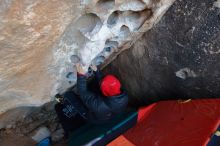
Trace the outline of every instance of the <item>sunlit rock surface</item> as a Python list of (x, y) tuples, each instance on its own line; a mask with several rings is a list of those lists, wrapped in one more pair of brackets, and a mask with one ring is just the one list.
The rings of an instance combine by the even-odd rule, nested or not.
[(40, 0), (0, 0), (0, 114), (9, 109), (22, 106), (37, 106), (52, 100), (53, 95), (58, 92), (62, 92), (76, 83), (76, 74), (73, 67), (74, 56), (78, 56), (86, 68), (92, 63), (99, 64), (111, 56), (118, 53), (122, 50), (130, 47), (133, 42), (142, 34), (155, 25), (175, 0), (95, 0), (52, 0), (48, 1)]

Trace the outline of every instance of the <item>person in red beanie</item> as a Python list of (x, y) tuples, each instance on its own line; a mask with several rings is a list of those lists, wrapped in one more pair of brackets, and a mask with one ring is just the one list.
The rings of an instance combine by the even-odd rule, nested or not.
[[(92, 86), (97, 89), (95, 90), (91, 90), (89, 89), (87, 84), (86, 71), (84, 71), (81, 64), (77, 64), (76, 67), (78, 73), (77, 82), (77, 86), (79, 97), (80, 98), (82, 102), (88, 110), (88, 112), (86, 118), (90, 121), (96, 123), (101, 123), (109, 120), (119, 113), (126, 109), (128, 102), (128, 97), (126, 93), (122, 90), (120, 81), (113, 75), (107, 75), (103, 77), (102, 76), (101, 72), (99, 70), (98, 71), (96, 66), (92, 65), (91, 68), (95, 73), (95, 80), (97, 84), (93, 83), (92, 81)], [(96, 86), (98, 85), (99, 87)]]

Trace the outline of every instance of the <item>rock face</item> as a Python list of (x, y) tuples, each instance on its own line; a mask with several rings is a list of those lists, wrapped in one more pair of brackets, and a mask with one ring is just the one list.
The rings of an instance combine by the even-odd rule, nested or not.
[(199, 0), (187, 1), (177, 0), (168, 11), (157, 25), (152, 29), (144, 34), (142, 38), (137, 41), (130, 49), (120, 54), (116, 60), (107, 67), (106, 72), (110, 72), (114, 73), (120, 77), (128, 93), (134, 99), (138, 98), (137, 102), (142, 103), (150, 103), (158, 100), (165, 99), (194, 98), (220, 97), (220, 24), (220, 19), (219, 14), (220, 10), (218, 7), (219, 1), (215, 2), (214, 0)]
[(1, 0), (0, 3), (0, 114), (9, 109), (21, 106), (37, 106), (42, 104), (51, 100), (53, 95), (58, 92), (62, 92), (71, 86), (75, 84), (76, 78), (76, 74), (72, 65), (79, 59), (83, 64), (86, 69), (92, 63), (100, 64), (111, 55), (120, 52), (120, 50), (130, 47), (133, 42), (141, 35), (159, 21), (162, 16), (175, 0), (95, 0), (53, 0), (49, 1), (39, 0)]
[(53, 83), (53, 79), (51, 75), (48, 71), (51, 70), (50, 64), (52, 63), (52, 49), (53, 45), (59, 38), (59, 37), (73, 18), (74, 11), (77, 12), (77, 5), (70, 1), (47, 1), (47, 2), (39, 0), (20, 0), (16, 1), (8, 0), (0, 0), (0, 56), (1, 60), (0, 67), (0, 113), (8, 109), (19, 106), (32, 105), (39, 105), (43, 102), (50, 101), (50, 93)]

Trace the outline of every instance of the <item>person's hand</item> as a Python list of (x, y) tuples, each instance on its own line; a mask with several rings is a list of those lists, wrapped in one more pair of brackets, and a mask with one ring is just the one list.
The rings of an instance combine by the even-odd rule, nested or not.
[(91, 63), (90, 67), (92, 70), (96, 72), (97, 70), (97, 66), (92, 64)]
[(76, 67), (77, 73), (84, 75), (85, 75), (87, 71), (83, 68), (81, 63), (76, 63)]

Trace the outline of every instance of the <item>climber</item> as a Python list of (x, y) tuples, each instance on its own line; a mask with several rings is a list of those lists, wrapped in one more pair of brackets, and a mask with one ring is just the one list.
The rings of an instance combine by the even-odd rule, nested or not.
[(86, 76), (87, 70), (83, 69), (82, 64), (76, 63), (77, 75), (77, 93), (73, 91), (68, 91), (62, 96), (64, 97), (62, 102), (57, 104), (55, 107), (56, 112), (66, 134), (68, 135), (69, 132), (74, 130), (80, 126), (88, 122), (96, 124), (101, 124), (109, 121), (117, 114), (121, 112), (126, 108), (128, 101), (128, 97), (124, 91), (122, 90), (120, 81), (113, 75), (107, 75), (103, 77), (101, 73), (94, 64), (89, 67), (95, 72), (95, 80), (93, 80), (89, 83), (87, 83), (87, 78)]

